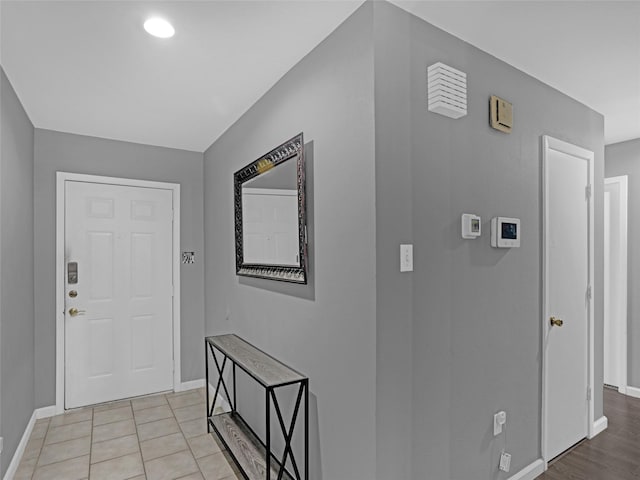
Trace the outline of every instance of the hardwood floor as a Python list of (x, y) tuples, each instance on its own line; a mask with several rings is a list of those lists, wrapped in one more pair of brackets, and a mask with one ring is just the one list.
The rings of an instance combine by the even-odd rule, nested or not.
[(592, 440), (585, 440), (573, 449), (553, 462), (545, 473), (539, 476), (536, 480), (636, 480), (640, 479), (640, 399), (625, 396), (612, 389), (604, 388), (604, 413), (608, 420), (608, 428)]

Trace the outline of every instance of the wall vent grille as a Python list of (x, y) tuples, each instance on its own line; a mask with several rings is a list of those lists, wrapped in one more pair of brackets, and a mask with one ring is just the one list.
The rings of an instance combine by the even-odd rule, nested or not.
[(460, 71), (440, 62), (427, 67), (428, 110), (455, 119), (459, 118), (467, 114), (467, 84), (466, 73)]

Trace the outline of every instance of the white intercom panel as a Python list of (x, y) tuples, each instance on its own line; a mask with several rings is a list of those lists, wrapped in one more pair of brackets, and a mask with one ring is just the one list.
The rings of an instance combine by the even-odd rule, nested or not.
[(467, 239), (475, 239), (481, 235), (481, 217), (473, 214), (462, 214), (461, 221), (461, 226), (462, 238)]
[(520, 219), (505, 217), (494, 217), (491, 221), (491, 246), (498, 248), (509, 248), (520, 247), (521, 230), (520, 225)]

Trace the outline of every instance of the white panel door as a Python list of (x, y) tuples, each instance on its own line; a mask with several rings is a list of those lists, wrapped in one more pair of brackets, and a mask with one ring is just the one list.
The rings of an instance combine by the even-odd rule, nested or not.
[[(172, 286), (172, 223), (173, 215), (172, 192), (168, 190), (71, 181), (65, 181), (65, 409), (173, 389), (173, 385)], [(76, 284), (70, 276), (68, 270), (77, 263)], [(75, 315), (71, 308), (80, 310)]]
[[(589, 277), (589, 195), (587, 187), (589, 183), (589, 160), (553, 149), (547, 151), (545, 169), (546, 206), (545, 245), (546, 285), (545, 289), (547, 316), (545, 323), (546, 345), (546, 458), (550, 460), (588, 435), (588, 401), (587, 397), (589, 301), (588, 297)], [(561, 326), (551, 324), (551, 316), (563, 322)]]

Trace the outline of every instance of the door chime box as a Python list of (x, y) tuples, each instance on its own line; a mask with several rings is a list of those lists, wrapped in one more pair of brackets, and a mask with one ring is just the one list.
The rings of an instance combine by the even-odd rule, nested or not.
[(490, 121), (491, 127), (505, 133), (510, 133), (513, 126), (513, 108), (512, 104), (503, 99), (494, 95), (490, 96)]
[(428, 67), (427, 72), (428, 106), (428, 110), (451, 118), (457, 119), (467, 114), (467, 84), (466, 73), (453, 68), (441, 62), (438, 62)]

